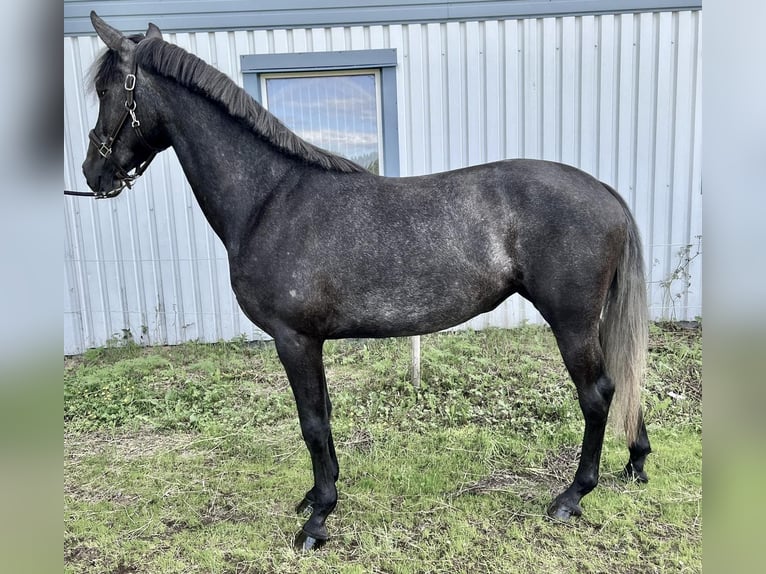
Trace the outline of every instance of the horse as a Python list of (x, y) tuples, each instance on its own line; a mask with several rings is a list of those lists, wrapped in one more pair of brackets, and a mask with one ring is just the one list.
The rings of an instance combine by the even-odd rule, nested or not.
[(313, 484), (295, 509), (310, 514), (295, 538), (298, 548), (319, 548), (329, 537), (326, 520), (337, 505), (338, 462), (330, 423), (332, 410), (323, 363), (323, 344), (328, 339), (412, 336), (444, 330), (492, 309), (516, 292), (531, 302), (549, 324), (576, 391), (585, 422), (581, 454), (572, 484), (552, 500), (546, 513), (560, 522), (582, 514), (581, 499), (597, 486), (602, 447), (609, 412), (627, 436), (629, 459), (622, 472), (631, 481), (646, 482), (645, 461), (651, 449), (639, 401), (647, 351), (648, 317), (643, 257), (638, 227), (626, 203), (614, 189), (573, 166), (541, 160), (513, 159), (422, 176), (397, 178), (375, 175), (349, 160), (316, 147), (297, 136), (226, 76), (199, 58), (166, 41), (158, 27), (150, 23), (145, 34), (126, 36), (91, 12), (91, 22), (107, 49), (94, 64), (93, 81), (100, 108), (82, 170), (96, 198), (115, 197), (146, 169), (156, 154), (172, 146), (204, 215), (227, 251), (232, 289), (245, 316), (272, 337), (294, 396), (302, 435), (311, 457)]

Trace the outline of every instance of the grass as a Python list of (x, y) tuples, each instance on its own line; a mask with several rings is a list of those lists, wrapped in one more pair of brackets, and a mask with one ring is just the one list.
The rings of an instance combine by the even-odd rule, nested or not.
[(583, 500), (584, 516), (564, 525), (545, 518), (546, 504), (572, 480), (582, 433), (582, 416), (550, 331), (541, 327), (424, 336), (421, 388), (415, 390), (408, 380), (408, 340), (357, 340), (328, 343), (324, 352), (334, 411), (333, 428), (341, 466), (338, 509), (327, 522), (333, 538), (320, 551), (304, 554), (291, 549), (292, 538), (303, 522), (292, 509), (311, 485), (310, 461), (299, 432), (293, 400), (272, 344), (237, 341), (212, 345), (190, 344), (169, 348), (145, 348), (129, 345), (98, 349), (65, 361), (65, 539), (65, 572), (129, 573), (392, 572), (701, 572), (701, 330), (666, 324), (652, 326), (649, 369), (644, 396), (648, 427), (654, 450), (646, 467), (651, 479), (647, 486), (626, 482), (618, 476), (628, 454), (622, 440), (609, 434), (604, 448), (600, 486)]

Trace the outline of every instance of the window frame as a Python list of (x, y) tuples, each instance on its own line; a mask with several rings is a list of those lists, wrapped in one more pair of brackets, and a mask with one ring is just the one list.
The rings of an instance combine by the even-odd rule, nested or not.
[(380, 175), (385, 174), (386, 164), (384, 145), (382, 113), (382, 80), (380, 68), (358, 69), (328, 70), (305, 70), (293, 72), (266, 72), (259, 74), (261, 89), (261, 103), (269, 110), (267, 80), (280, 79), (318, 78), (325, 77), (354, 76), (356, 75), (372, 76), (375, 88), (375, 109), (378, 140), (377, 149)]
[(272, 54), (250, 54), (240, 56), (244, 89), (259, 102), (263, 102), (263, 77), (274, 77), (283, 74), (288, 78), (303, 75), (313, 75), (349, 72), (379, 72), (378, 91), (382, 142), (380, 162), (382, 175), (396, 176), (400, 175), (398, 122), (397, 87), (396, 75), (397, 57), (395, 49), (373, 49), (367, 50)]

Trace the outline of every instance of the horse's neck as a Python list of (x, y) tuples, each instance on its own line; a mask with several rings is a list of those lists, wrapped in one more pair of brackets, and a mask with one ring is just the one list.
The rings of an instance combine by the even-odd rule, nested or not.
[(165, 105), (166, 113), (165, 123), (168, 137), (201, 208), (210, 224), (230, 253), (237, 250), (251, 222), (270, 194), (289, 184), (289, 175), (293, 170), (295, 160), (279, 153), (240, 121), (224, 112), (216, 103), (176, 86)]

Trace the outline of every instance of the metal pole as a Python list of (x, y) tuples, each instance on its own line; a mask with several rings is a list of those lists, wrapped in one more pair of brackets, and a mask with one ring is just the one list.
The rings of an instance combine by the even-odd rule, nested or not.
[(411, 337), (411, 377), (413, 384), (416, 389), (419, 388), (421, 379), (421, 354), (420, 347), (421, 339), (419, 334), (415, 336)]

